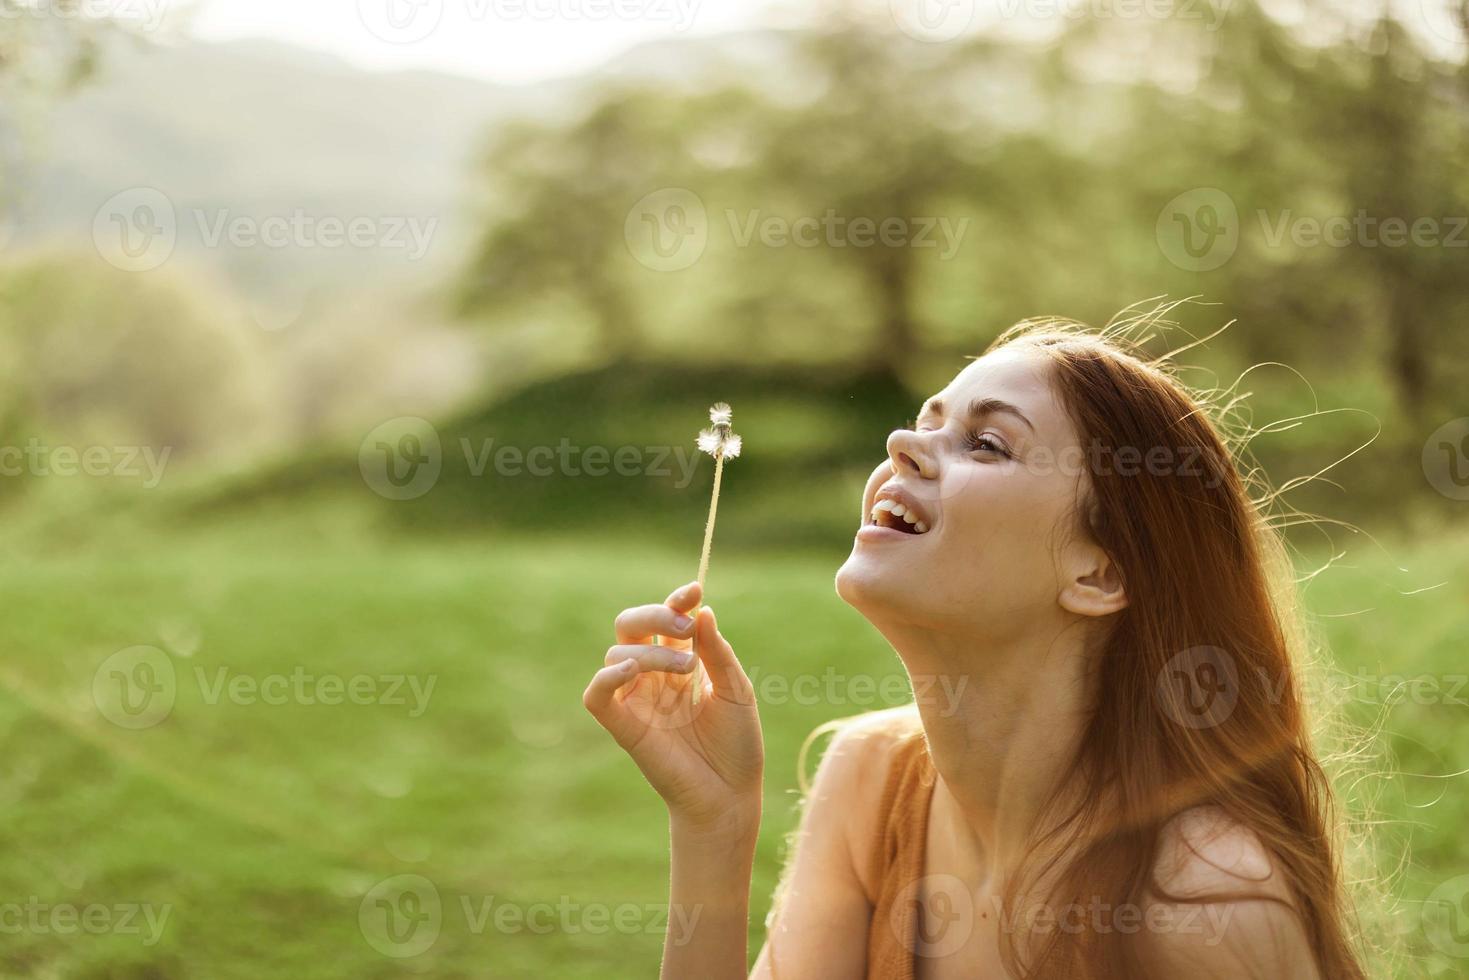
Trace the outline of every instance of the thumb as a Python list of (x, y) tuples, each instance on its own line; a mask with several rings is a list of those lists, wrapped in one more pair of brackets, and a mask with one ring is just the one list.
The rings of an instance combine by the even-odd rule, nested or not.
[(705, 606), (700, 611), (696, 622), (694, 648), (705, 670), (710, 678), (715, 696), (734, 703), (750, 705), (755, 703), (753, 687), (730, 645), (718, 630), (716, 617), (711, 607)]

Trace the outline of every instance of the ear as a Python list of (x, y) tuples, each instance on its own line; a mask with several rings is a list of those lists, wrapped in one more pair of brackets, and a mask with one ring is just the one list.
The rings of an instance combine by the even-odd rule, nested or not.
[(1058, 601), (1065, 610), (1077, 615), (1096, 617), (1110, 615), (1127, 607), (1128, 601), (1120, 570), (1115, 562), (1101, 547), (1089, 542), (1076, 542), (1069, 551), (1069, 566)]

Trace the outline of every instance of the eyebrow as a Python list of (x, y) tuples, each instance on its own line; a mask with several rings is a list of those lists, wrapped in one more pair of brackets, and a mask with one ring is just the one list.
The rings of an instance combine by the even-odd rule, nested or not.
[[(1034, 427), (1030, 420), (1014, 405), (998, 398), (978, 398), (970, 402), (968, 413), (970, 420), (997, 413), (1005, 413), (1013, 416), (1023, 423), (1034, 433)], [(941, 399), (929, 399), (920, 411), (920, 418), (932, 414), (943, 415), (945, 409)]]

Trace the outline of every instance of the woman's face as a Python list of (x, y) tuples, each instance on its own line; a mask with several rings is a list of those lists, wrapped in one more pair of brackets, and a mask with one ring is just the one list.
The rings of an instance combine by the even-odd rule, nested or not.
[(998, 349), (969, 364), (945, 388), (926, 401), (913, 429), (894, 431), (887, 439), (887, 457), (868, 480), (862, 499), (862, 521), (851, 554), (837, 574), (837, 593), (876, 624), (899, 622), (946, 629), (977, 629), (993, 634), (1021, 628), (1036, 617), (1055, 615), (1065, 573), (1061, 556), (1074, 525), (1079, 483), (1079, 441), (1072, 422), (1050, 387), (1048, 356), (1031, 348)]

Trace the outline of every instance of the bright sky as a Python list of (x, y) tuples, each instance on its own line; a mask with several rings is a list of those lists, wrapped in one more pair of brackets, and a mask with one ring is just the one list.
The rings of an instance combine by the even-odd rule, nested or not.
[[(584, 71), (641, 42), (754, 27), (777, 20), (765, 0), (198, 0), (191, 33), (210, 40), (265, 37), (331, 51), (362, 67), (372, 69), (419, 68), (475, 76), (503, 82), (527, 82)], [(140, 5), (168, 0), (131, 0)]]
[[(149, 20), (190, 6), (194, 11), (192, 34), (211, 40), (265, 37), (332, 52), (365, 69), (426, 69), (511, 83), (530, 82), (583, 72), (642, 42), (766, 26), (793, 26), (820, 13), (824, 0), (93, 0)], [(1113, 18), (1166, 15), (1203, 18), (1207, 29), (1220, 27), (1231, 6), (1224, 0), (1093, 0), (863, 0), (864, 8), (918, 39), (942, 43), (987, 26), (1000, 29), (1055, 28), (1083, 14)], [(1463, 34), (1444, 12), (1448, 0), (1388, 0), (1408, 27), (1444, 56), (1462, 59), (1468, 47)], [(1267, 6), (1288, 23), (1302, 16), (1304, 0), (1266, 0)], [(1337, 0), (1347, 12), (1362, 0)]]

